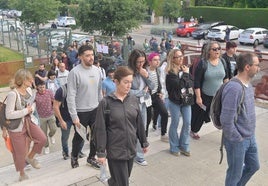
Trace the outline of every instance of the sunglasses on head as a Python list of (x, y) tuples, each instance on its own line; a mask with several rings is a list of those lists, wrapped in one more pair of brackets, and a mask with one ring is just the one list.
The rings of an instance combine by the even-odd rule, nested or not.
[(221, 47), (217, 47), (219, 48), (212, 48), (210, 49), (214, 51), (221, 50)]

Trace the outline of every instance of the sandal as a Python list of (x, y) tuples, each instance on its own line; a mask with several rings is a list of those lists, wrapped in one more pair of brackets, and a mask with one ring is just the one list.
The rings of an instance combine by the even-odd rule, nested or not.
[(198, 133), (195, 133), (191, 131), (190, 134), (191, 137), (196, 140), (200, 139), (200, 135), (199, 137)]

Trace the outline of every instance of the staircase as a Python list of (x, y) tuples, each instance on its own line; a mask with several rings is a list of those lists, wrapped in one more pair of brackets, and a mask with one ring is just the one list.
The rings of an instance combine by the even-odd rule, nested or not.
[[(99, 185), (104, 186), (98, 179), (99, 175), (99, 170), (96, 170), (87, 165), (86, 166), (86, 161), (87, 157), (78, 160), (80, 165), (78, 168), (72, 169), (70, 163), (70, 159), (64, 161), (62, 157), (61, 151), (56, 151), (58, 152), (51, 153), (47, 155), (38, 156), (37, 158), (41, 165), (41, 169), (35, 169), (31, 167), (25, 169), (26, 174), (31, 178), (22, 182), (18, 182), (19, 175), (20, 174), (16, 172), (14, 164), (4, 167), (0, 168), (0, 186), (12, 185), (17, 186), (15, 185), (32, 186), (64, 186), (71, 185), (69, 186), (82, 185), (92, 185), (97, 186)], [(88, 155), (89, 150), (88, 149), (83, 151)]]

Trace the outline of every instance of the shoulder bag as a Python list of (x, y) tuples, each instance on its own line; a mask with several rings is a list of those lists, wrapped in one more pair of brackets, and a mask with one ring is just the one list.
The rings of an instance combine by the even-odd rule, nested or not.
[[(7, 96), (2, 103), (1, 101), (0, 104), (0, 125), (2, 129), (4, 127), (10, 130), (14, 130), (14, 129), (18, 128), (19, 124), (20, 125), (22, 118), (12, 119), (6, 119), (6, 112), (5, 114), (6, 106), (5, 102), (7, 98)], [(16, 100), (15, 104), (16, 104), (17, 100), (17, 92), (16, 94)], [(15, 110), (16, 110), (16, 106), (15, 105)]]

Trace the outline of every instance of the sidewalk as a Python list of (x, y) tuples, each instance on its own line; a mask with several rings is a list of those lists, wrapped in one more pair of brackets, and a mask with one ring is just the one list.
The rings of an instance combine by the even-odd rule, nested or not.
[[(176, 157), (169, 154), (169, 144), (159, 141), (160, 135), (156, 132), (150, 132), (149, 135), (150, 148), (149, 153), (145, 155), (149, 165), (145, 167), (134, 164), (133, 170), (130, 179), (130, 186), (174, 186), (178, 185), (187, 186), (207, 186), (224, 185), (224, 181), (226, 168), (226, 158), (225, 151), (222, 165), (218, 164), (220, 156), (219, 151), (221, 132), (213, 127), (211, 123), (204, 125), (200, 133), (202, 138), (199, 141), (191, 139), (191, 157), (180, 156)], [(44, 186), (48, 185), (63, 186), (100, 186), (104, 185), (99, 180), (99, 171), (92, 168), (86, 165), (86, 157), (79, 160), (80, 168), (72, 169), (70, 165), (70, 160), (63, 160), (61, 154), (61, 150), (59, 150), (47, 155), (38, 156), (38, 160), (42, 163), (42, 168), (38, 170), (31, 168), (26, 172), (30, 176), (29, 180), (22, 182), (18, 182), (18, 174), (15, 170), (14, 165), (5, 166), (0, 168), (0, 185), (29, 186)], [(267, 186), (268, 168), (268, 142), (267, 138), (268, 134), (268, 127), (267, 123), (268, 117), (268, 110), (256, 106), (257, 122), (257, 128), (256, 133), (259, 150), (261, 168), (250, 181), (248, 186)], [(84, 151), (87, 155), (88, 151), (88, 144), (86, 142)], [(58, 136), (61, 133), (57, 131)], [(6, 149), (1, 149), (5, 151)]]

